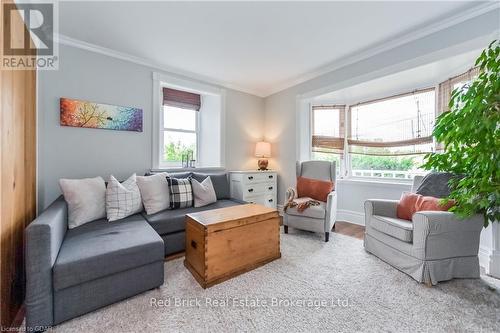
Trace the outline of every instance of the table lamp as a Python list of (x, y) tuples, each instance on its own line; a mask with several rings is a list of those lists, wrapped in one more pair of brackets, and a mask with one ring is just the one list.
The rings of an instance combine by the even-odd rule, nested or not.
[(255, 157), (259, 157), (258, 164), (259, 170), (267, 170), (268, 165), (268, 161), (267, 158), (271, 157), (271, 144), (267, 142), (261, 141), (262, 142), (257, 142), (255, 152)]

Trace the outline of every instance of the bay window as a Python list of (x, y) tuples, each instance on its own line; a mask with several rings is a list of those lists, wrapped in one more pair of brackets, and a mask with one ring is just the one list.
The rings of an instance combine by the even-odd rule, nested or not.
[(430, 88), (387, 98), (357, 104), (349, 108), (349, 123), (348, 148), (351, 158), (350, 163), (352, 176), (386, 178), (396, 178), (411, 179), (415, 175), (424, 172), (418, 168), (422, 163), (423, 154), (433, 151), (433, 144), (432, 133), (435, 116), (435, 94), (434, 89)]
[(479, 75), (479, 68), (476, 67), (440, 83), (437, 88), (429, 88), (349, 105), (312, 105), (310, 109), (311, 137), (310, 158), (317, 160), (337, 161), (337, 170), (343, 169), (342, 174), (354, 177), (365, 177), (395, 179), (411, 179), (416, 175), (422, 175), (426, 172), (420, 169), (425, 153), (443, 150), (442, 144), (433, 141), (432, 133), (436, 119), (440, 114), (449, 111), (449, 102), (455, 89), (467, 89), (469, 83)]

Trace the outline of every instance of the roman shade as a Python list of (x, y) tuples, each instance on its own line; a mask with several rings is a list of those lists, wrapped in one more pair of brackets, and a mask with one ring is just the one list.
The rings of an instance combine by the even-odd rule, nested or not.
[(201, 96), (198, 94), (164, 87), (163, 90), (163, 105), (166, 105), (174, 107), (192, 110), (199, 111), (201, 107)]
[(392, 156), (403, 155), (409, 155), (432, 152), (433, 143), (432, 134), (435, 116), (435, 95), (434, 88), (428, 88), (381, 99), (373, 100), (357, 104), (350, 107), (348, 113), (350, 121), (348, 140), (349, 151), (355, 154)]
[(451, 97), (453, 90), (468, 82), (472, 81), (476, 77), (479, 75), (479, 67), (474, 67), (463, 73), (456, 76), (452, 77), (445, 81), (439, 84), (437, 116), (445, 112), (449, 111), (449, 105)]
[[(342, 154), (344, 150), (345, 132), (345, 105), (323, 105), (319, 106), (312, 106), (312, 113), (312, 151), (314, 152), (335, 153)], [(329, 130), (326, 131), (318, 125), (326, 125)], [(327, 123), (321, 124), (325, 118), (332, 120)], [(317, 115), (321, 112), (322, 116)]]

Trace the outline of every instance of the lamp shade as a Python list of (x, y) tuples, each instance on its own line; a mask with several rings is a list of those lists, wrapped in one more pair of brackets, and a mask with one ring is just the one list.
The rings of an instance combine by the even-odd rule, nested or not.
[(255, 152), (255, 156), (258, 157), (271, 157), (271, 144), (267, 142), (262, 142), (264, 141), (260, 142), (257, 142)]

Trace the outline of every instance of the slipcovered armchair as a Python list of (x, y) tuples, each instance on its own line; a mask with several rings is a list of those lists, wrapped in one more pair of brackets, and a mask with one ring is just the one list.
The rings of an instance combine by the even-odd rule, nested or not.
[[(337, 204), (337, 198), (335, 190), (328, 195), (326, 203), (322, 202), (317, 206), (311, 206), (302, 212), (298, 212), (297, 207), (288, 208), (283, 215), (284, 232), (288, 234), (288, 227), (291, 227), (308, 231), (324, 233), (326, 243), (329, 239), (329, 233), (334, 226), (336, 218)], [(332, 181), (335, 185), (336, 173), (336, 169), (335, 162), (321, 161), (296, 162), (296, 173), (297, 177), (302, 177), (320, 180)], [(300, 201), (301, 198), (295, 199)]]
[[(459, 219), (451, 212), (439, 211), (421, 211), (414, 214), (411, 221), (397, 219), (397, 210), (398, 200), (366, 200), (364, 205), (365, 213), (365, 231), (364, 244), (365, 250), (373, 254), (399, 270), (409, 275), (417, 281), (429, 285), (435, 285), (440, 281), (444, 281), (456, 278), (479, 278), (480, 272), (478, 254), (480, 235), (483, 225), (483, 218), (479, 214), (463, 220)], [(412, 192), (416, 191), (423, 177), (415, 177)]]

